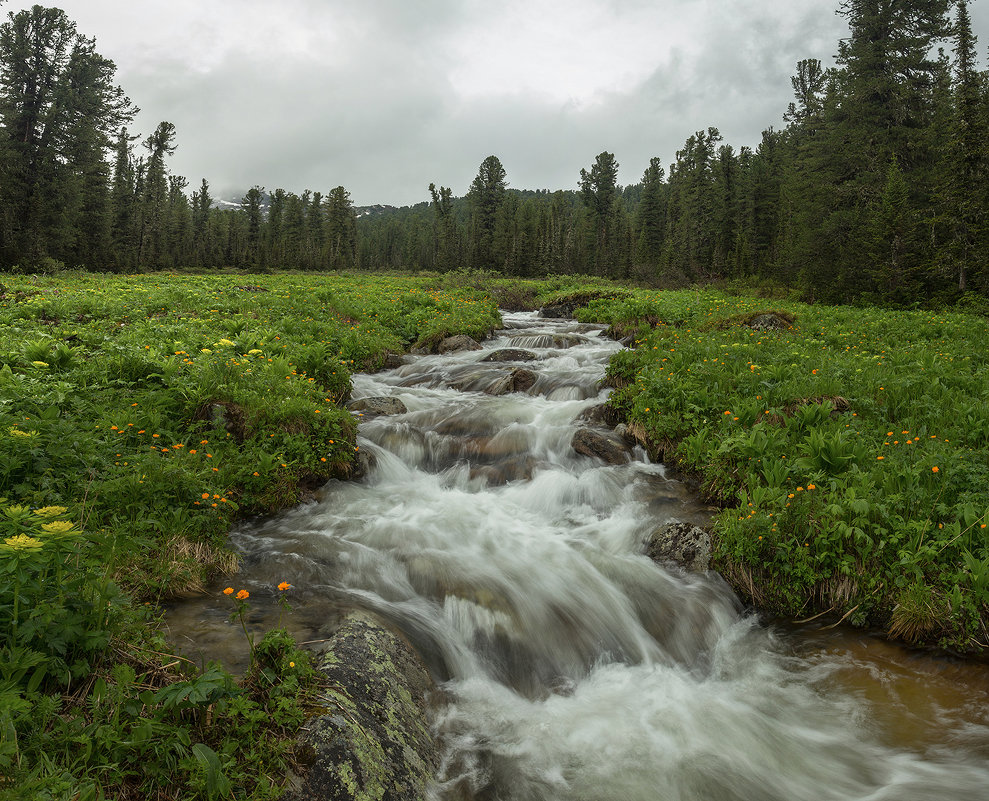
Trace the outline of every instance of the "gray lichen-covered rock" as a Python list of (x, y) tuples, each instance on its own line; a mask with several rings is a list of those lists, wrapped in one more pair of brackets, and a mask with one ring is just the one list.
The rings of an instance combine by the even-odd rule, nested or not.
[(751, 328), (761, 331), (773, 331), (784, 330), (790, 327), (790, 323), (785, 319), (778, 315), (771, 313), (766, 313), (756, 317), (748, 324)]
[(647, 544), (646, 553), (653, 560), (659, 562), (672, 562), (691, 572), (705, 572), (709, 570), (712, 547), (710, 535), (698, 526), (682, 522), (672, 522), (663, 526), (653, 533)]
[(571, 442), (572, 447), (576, 452), (587, 456), (599, 458), (610, 464), (624, 464), (630, 460), (630, 446), (623, 438), (612, 432), (597, 431), (589, 428), (581, 428), (574, 435)]
[(443, 354), (454, 352), (473, 350), (481, 350), (482, 346), (470, 336), (464, 335), (455, 335), (444, 339), (440, 342), (437, 348), (438, 353)]
[(403, 414), (407, 412), (406, 406), (400, 399), (391, 397), (370, 397), (355, 400), (350, 402), (346, 407), (351, 411), (359, 411), (365, 414), (380, 415), (388, 415)]
[(505, 348), (494, 351), (480, 360), (483, 362), (498, 362), (521, 361), (532, 361), (538, 358), (536, 354), (530, 351), (518, 348)]
[(286, 797), (292, 801), (421, 801), (427, 796), (427, 787), (438, 766), (438, 752), (427, 722), (425, 698), (432, 688), (428, 674), (410, 644), (370, 616), (359, 613), (350, 615), (331, 640), (330, 649), (321, 657), (320, 668), (330, 682), (325, 694), (326, 714), (309, 721), (302, 738), (307, 765), (295, 780)]

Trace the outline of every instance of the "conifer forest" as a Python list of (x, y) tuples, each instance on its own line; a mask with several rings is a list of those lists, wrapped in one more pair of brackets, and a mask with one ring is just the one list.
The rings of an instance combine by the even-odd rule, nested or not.
[(987, 251), (989, 80), (981, 68), (966, 0), (918, 0), (900, 3), (847, 0), (838, 9), (848, 23), (848, 36), (837, 43), (834, 67), (808, 57), (794, 65), (793, 98), (778, 120), (768, 120), (759, 145), (735, 147), (713, 126), (690, 133), (668, 165), (661, 154), (650, 159), (638, 184), (618, 185), (618, 155), (605, 151), (574, 167), (574, 188), (512, 189), (509, 170), (495, 154), (483, 160), (470, 187), (423, 186), (423, 202), (410, 207), (354, 207), (346, 187), (315, 190), (251, 187), (234, 203), (218, 208), (207, 179), (171, 174), (168, 157), (181, 145), (181, 132), (164, 120), (144, 139), (131, 134), (137, 107), (115, 81), (115, 65), (60, 9), (39, 7), (9, 15), (0, 32), (0, 269), (30, 272), (76, 267), (119, 273), (163, 269), (484, 270), (515, 276), (583, 274), (672, 288), (723, 279), (786, 284), (809, 300), (902, 306), (983, 298), (989, 290)]

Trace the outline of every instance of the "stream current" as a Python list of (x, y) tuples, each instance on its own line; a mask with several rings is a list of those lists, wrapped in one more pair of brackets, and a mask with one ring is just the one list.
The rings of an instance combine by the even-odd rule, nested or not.
[[(989, 670), (909, 651), (843, 628), (766, 626), (745, 610), (717, 574), (693, 575), (654, 563), (641, 553), (650, 533), (667, 521), (703, 522), (708, 511), (678, 482), (640, 452), (618, 467), (576, 453), (570, 445), (579, 417), (608, 397), (599, 387), (609, 357), (620, 347), (595, 327), (523, 314), (504, 314), (505, 327), (479, 351), (412, 357), (397, 369), (354, 377), (354, 398), (388, 396), (402, 400), (408, 412), (363, 420), (358, 443), (373, 465), (361, 482), (330, 482), (316, 502), (232, 532), (233, 544), (243, 555), (243, 571), (235, 580), (252, 591), (252, 602), (278, 581), (290, 581), (298, 594), (290, 625), (301, 641), (329, 634), (345, 608), (367, 608), (395, 625), (415, 645), (444, 692), (433, 713), (444, 756), (432, 801), (790, 801), (839, 799), (984, 801), (989, 795)], [(169, 624), (201, 642), (218, 635), (203, 631), (204, 607), (193, 606), (185, 625), (175, 611)], [(495, 395), (513, 369), (522, 367), (537, 375), (529, 390)], [(481, 360), (504, 347), (526, 349), (535, 360), (499, 362)], [(254, 624), (271, 626), (262, 604), (255, 612)]]

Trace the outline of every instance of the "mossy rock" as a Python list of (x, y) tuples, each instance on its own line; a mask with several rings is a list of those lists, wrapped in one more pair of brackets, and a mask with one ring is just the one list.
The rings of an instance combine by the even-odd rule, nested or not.
[(286, 798), (292, 801), (420, 801), (427, 797), (427, 787), (438, 766), (438, 752), (427, 722), (426, 697), (434, 688), (425, 668), (410, 644), (368, 614), (353, 613), (331, 639), (330, 648), (320, 659), (319, 666), (329, 683), (324, 695), (325, 714), (309, 721), (302, 736), (303, 771), (294, 780)]
[(759, 310), (730, 316), (726, 318), (721, 318), (700, 326), (699, 330), (725, 330), (736, 327), (746, 327), (761, 331), (778, 331), (787, 330), (795, 324), (797, 317), (790, 312), (781, 310)]

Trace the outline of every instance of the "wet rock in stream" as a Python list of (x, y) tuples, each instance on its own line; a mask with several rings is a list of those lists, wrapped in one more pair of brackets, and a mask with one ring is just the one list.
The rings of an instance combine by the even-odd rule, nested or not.
[(712, 547), (710, 535), (700, 527), (685, 522), (671, 522), (657, 529), (651, 536), (647, 544), (646, 553), (653, 560), (662, 563), (673, 563), (690, 572), (702, 573), (709, 570)]
[(400, 399), (392, 397), (371, 397), (354, 400), (347, 404), (348, 410), (364, 412), (365, 414), (376, 415), (390, 415), (403, 414), (407, 412), (406, 406)]
[(624, 438), (613, 432), (607, 431), (599, 431), (588, 428), (581, 428), (573, 436), (571, 444), (575, 451), (583, 455), (601, 459), (609, 464), (618, 465), (628, 462), (631, 458), (631, 448)]
[(302, 737), (304, 769), (294, 778), (286, 798), (292, 801), (356, 801), (360, 799), (388, 799), (392, 801), (420, 801), (425, 798), (428, 784), (438, 768), (439, 754), (427, 721), (427, 696), (434, 688), (422, 661), (406, 641), (366, 613), (353, 613), (331, 639), (328, 650), (320, 657), (319, 666), (328, 683), (324, 699), (326, 713), (309, 721)]
[(531, 388), (537, 381), (536, 374), (524, 368), (517, 368), (506, 374), (485, 370), (473, 371), (450, 383), (450, 388), (460, 391), (477, 391), (496, 396), (516, 392), (524, 392)]
[(465, 335), (457, 335), (443, 339), (439, 344), (437, 348), (437, 353), (444, 354), (471, 350), (481, 350), (482, 346), (475, 340), (469, 336)]
[(482, 362), (499, 362), (522, 361), (530, 361), (537, 360), (538, 356), (534, 353), (530, 351), (518, 348), (505, 348), (494, 351), (480, 360)]
[(577, 418), (578, 421), (585, 422), (610, 428), (614, 428), (622, 422), (622, 416), (620, 412), (605, 402), (593, 406), (583, 411)]

